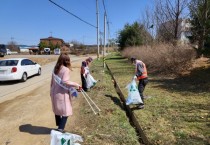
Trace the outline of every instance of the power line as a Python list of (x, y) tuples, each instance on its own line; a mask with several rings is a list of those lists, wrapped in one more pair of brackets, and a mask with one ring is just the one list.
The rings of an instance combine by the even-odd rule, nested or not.
[(58, 7), (65, 11), (71, 15), (75, 17), (81, 21), (95, 28), (97, 28), (97, 27), (84, 20), (81, 18), (70, 12), (61, 6), (51, 0), (49, 0), (49, 1)]
[(104, 0), (102, 0), (105, 13), (105, 16), (107, 14), (105, 5)]
[(105, 13), (105, 14), (107, 18), (107, 22), (105, 23), (107, 23), (108, 31), (108, 38), (109, 40), (110, 32), (110, 28), (109, 24), (110, 24), (107, 12), (104, 0), (102, 0)]
[(104, 0), (102, 0), (105, 13), (105, 14), (107, 18), (108, 33), (110, 34), (109, 22), (110, 24), (109, 20), (106, 8)]

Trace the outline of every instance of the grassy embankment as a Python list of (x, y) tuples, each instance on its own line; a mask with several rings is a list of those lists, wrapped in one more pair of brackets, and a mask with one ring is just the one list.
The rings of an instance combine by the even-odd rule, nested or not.
[(94, 115), (94, 114), (88, 104), (80, 94), (81, 99), (79, 112), (77, 116), (77, 119), (73, 128), (71, 128), (72, 132), (81, 135), (84, 139), (84, 144), (95, 144), (99, 145), (99, 144), (103, 145), (107, 144), (112, 145), (139, 145), (138, 138), (134, 129), (130, 124), (125, 112), (122, 107), (120, 101), (117, 94), (115, 90), (110, 76), (106, 69), (103, 68), (103, 64), (102, 60), (95, 60), (91, 65), (90, 69), (91, 69), (93, 75), (96, 80), (101, 79), (96, 85), (90, 92), (87, 92), (88, 94), (98, 106), (101, 110), (100, 115)]
[[(152, 144), (166, 144), (164, 145), (183, 144), (202, 145), (210, 143), (210, 116), (209, 112), (210, 108), (210, 68), (208, 64), (208, 67), (193, 70), (190, 74), (176, 78), (171, 78), (154, 76), (151, 74), (149, 74), (149, 82), (145, 90), (144, 94), (149, 98), (145, 100), (145, 108), (142, 110), (134, 110), (135, 115), (136, 115), (141, 126)], [(128, 59), (122, 58), (120, 55), (111, 56), (106, 61), (115, 77), (123, 92), (126, 98), (127, 92), (125, 87), (131, 80), (134, 74), (134, 66), (129, 63)]]

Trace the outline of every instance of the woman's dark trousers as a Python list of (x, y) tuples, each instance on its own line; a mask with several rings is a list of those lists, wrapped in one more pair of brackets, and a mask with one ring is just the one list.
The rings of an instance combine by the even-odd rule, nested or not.
[(57, 127), (58, 125), (58, 129), (60, 129), (64, 130), (67, 120), (68, 116), (63, 116), (55, 115), (56, 125)]

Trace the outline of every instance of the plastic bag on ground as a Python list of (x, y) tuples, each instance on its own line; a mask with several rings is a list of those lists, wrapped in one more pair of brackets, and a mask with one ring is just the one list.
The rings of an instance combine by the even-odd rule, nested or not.
[(141, 100), (140, 94), (138, 90), (137, 85), (134, 79), (133, 79), (131, 83), (126, 86), (128, 87), (126, 87), (128, 90), (128, 96), (126, 100), (126, 105), (137, 104), (139, 104), (143, 103), (142, 98)]
[(93, 78), (91, 74), (87, 74), (86, 82), (87, 84), (87, 88), (91, 88), (91, 87), (95, 86), (95, 85), (97, 81)]
[(75, 143), (79, 141), (79, 142), (83, 142), (83, 140), (81, 136), (75, 134), (69, 133), (62, 133), (58, 131), (52, 130), (51, 131), (51, 141), (50, 145), (81, 145), (78, 143)]

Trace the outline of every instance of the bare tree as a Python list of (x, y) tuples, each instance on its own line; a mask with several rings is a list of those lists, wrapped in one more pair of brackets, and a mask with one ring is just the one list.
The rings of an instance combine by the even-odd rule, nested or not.
[(197, 41), (198, 45), (198, 53), (201, 54), (204, 49), (208, 49), (203, 47), (206, 41), (210, 38), (210, 0), (192, 0), (190, 3), (189, 7), (191, 16), (192, 32), (193, 34), (192, 39), (193, 41)]
[(143, 43), (147, 45), (153, 42), (155, 37), (154, 30), (155, 25), (154, 27), (155, 22), (154, 19), (155, 21), (154, 16), (154, 12), (152, 7), (146, 7), (145, 11), (144, 12), (143, 14), (142, 12), (142, 17), (139, 23), (142, 24), (142, 29), (143, 29), (145, 30), (141, 32), (143, 32), (142, 35), (144, 37), (144, 41), (146, 41)]
[(12, 51), (20, 52), (20, 50), (16, 42), (14, 41), (10, 41), (9, 43), (8, 41), (7, 48), (10, 49)]
[(164, 41), (169, 41), (178, 40), (180, 36), (181, 30), (181, 23), (182, 19), (188, 14), (185, 14), (186, 10), (188, 6), (189, 0), (155, 0), (155, 8), (154, 13), (156, 21), (157, 31), (157, 36)]

